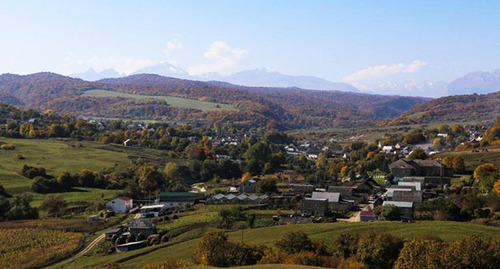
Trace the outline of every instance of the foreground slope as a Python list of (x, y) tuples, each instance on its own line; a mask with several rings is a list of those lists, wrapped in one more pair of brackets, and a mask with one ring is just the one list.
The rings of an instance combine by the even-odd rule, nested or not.
[[(240, 231), (228, 232), (229, 240), (241, 242), (242, 238), (245, 243), (254, 243), (272, 245), (289, 231), (304, 231), (313, 239), (322, 241), (328, 244), (333, 242), (341, 233), (352, 233), (368, 231), (377, 231), (390, 233), (394, 235), (406, 238), (411, 238), (426, 235), (438, 236), (447, 241), (453, 241), (463, 236), (471, 234), (478, 234), (479, 236), (496, 238), (500, 237), (500, 229), (492, 227), (468, 223), (441, 221), (425, 221), (408, 224), (399, 222), (346, 223), (301, 224), (297, 225), (276, 226), (264, 228), (250, 229)], [(96, 256), (84, 257), (78, 260), (68, 268), (81, 268), (93, 265), (104, 265), (108, 263), (118, 263), (121, 268), (140, 268), (142, 265), (152, 263), (156, 264), (161, 262), (166, 259), (194, 261), (195, 251), (199, 239), (193, 239), (184, 241), (175, 241), (124, 253), (120, 253), (101, 257)]]

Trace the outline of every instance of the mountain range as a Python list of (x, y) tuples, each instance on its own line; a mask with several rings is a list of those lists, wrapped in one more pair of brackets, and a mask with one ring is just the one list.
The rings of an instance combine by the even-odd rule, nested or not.
[(287, 129), (318, 127), (325, 128), (338, 126), (350, 127), (371, 125), (378, 121), (392, 119), (412, 107), (425, 102), (430, 99), (415, 97), (387, 96), (337, 91), (306, 90), (297, 88), (253, 87), (234, 85), (224, 82), (187, 80), (148, 74), (139, 74), (121, 78), (111, 78), (92, 82), (51, 73), (37, 73), (29, 75), (18, 75), (8, 74), (0, 75), (0, 100), (24, 108), (31, 108), (42, 111), (49, 110), (70, 115), (115, 118), (164, 120), (197, 124), (218, 123), (241, 128), (264, 127), (268, 128)]
[[(500, 69), (492, 72), (486, 72), (478, 71), (467, 74), (448, 83), (441, 81), (415, 81), (397, 82), (389, 81), (376, 85), (366, 85), (360, 84), (356, 87), (350, 84), (341, 82), (334, 82), (324, 79), (312, 76), (299, 76), (287, 75), (264, 68), (243, 71), (230, 75), (225, 76), (219, 73), (209, 73), (193, 76), (181, 68), (165, 62), (163, 62), (137, 70), (131, 74), (154, 74), (166, 77), (204, 81), (216, 81), (225, 82), (237, 85), (253, 87), (268, 87), (291, 88), (295, 87), (303, 89), (322, 90), (329, 90), (351, 92), (361, 92), (373, 94), (431, 97), (435, 98), (449, 95), (470, 94), (476, 93), (483, 94), (500, 91)], [(89, 81), (95, 81), (107, 78), (117, 78), (126, 76), (112, 69), (108, 69), (98, 72), (90, 69), (86, 72), (68, 75), (71, 77), (80, 78)]]

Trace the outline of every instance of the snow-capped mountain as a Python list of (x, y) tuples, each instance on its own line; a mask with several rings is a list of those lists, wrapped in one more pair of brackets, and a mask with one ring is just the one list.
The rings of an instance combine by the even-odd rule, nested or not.
[(324, 79), (312, 76), (297, 76), (281, 74), (281, 73), (269, 70), (264, 68), (264, 69), (247, 70), (230, 75), (222, 78), (222, 81), (238, 85), (251, 86), (278, 87), (296, 87), (304, 89), (323, 90), (332, 90), (356, 92), (359, 90), (347, 83), (332, 82)]
[(91, 68), (86, 71), (81, 73), (76, 73), (68, 75), (69, 77), (78, 78), (88, 81), (95, 81), (100, 80), (106, 78), (117, 78), (125, 76), (125, 75), (120, 73), (113, 69), (106, 69), (98, 72), (96, 71), (92, 68)]
[(447, 95), (447, 83), (440, 81), (415, 81), (397, 82), (390, 81), (375, 85), (356, 85), (360, 90), (364, 92), (385, 95), (398, 95), (411, 96), (434, 97), (441, 97)]
[(193, 79), (186, 71), (181, 68), (165, 62), (161, 63), (160, 63), (140, 69), (132, 73), (131, 75), (138, 74), (155, 74), (160, 75), (166, 77), (171, 77), (183, 79)]
[(469, 94), (477, 93), (478, 94), (483, 94), (495, 92), (500, 91), (500, 68), (492, 72), (488, 72), (478, 71), (469, 73), (449, 83), (448, 88), (448, 92), (450, 95)]

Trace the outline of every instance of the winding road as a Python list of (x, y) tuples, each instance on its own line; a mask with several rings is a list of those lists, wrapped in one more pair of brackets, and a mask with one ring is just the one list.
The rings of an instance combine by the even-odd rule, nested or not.
[(102, 234), (96, 238), (82, 250), (75, 255), (65, 260), (59, 262), (55, 264), (45, 267), (45, 269), (53, 269), (60, 268), (69, 263), (81, 257), (86, 254), (101, 241), (105, 239), (105, 234)]

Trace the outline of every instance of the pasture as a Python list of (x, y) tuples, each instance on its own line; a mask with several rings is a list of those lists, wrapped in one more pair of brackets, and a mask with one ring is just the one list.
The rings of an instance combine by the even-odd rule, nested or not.
[(203, 101), (185, 98), (169, 96), (151, 96), (147, 95), (133, 94), (103, 90), (90, 90), (85, 92), (82, 96), (87, 97), (120, 97), (134, 99), (157, 99), (166, 101), (170, 106), (175, 107), (192, 109), (196, 109), (204, 111), (225, 111), (229, 110), (233, 111), (238, 110), (231, 105), (226, 104)]

